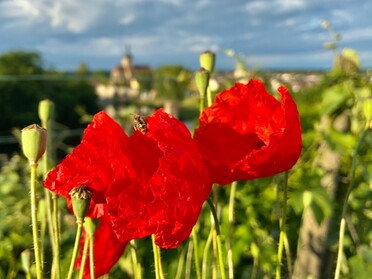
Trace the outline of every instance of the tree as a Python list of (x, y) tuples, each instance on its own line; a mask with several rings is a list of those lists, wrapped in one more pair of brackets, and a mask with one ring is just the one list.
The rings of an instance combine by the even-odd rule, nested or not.
[(44, 72), (42, 66), (43, 62), (41, 57), (39, 53), (35, 52), (15, 51), (11, 51), (0, 56), (0, 75), (23, 75), (40, 74)]
[(179, 108), (178, 104), (185, 96), (186, 91), (189, 85), (191, 76), (190, 72), (182, 66), (174, 65), (166, 65), (160, 67), (156, 69), (154, 75), (155, 83), (155, 87), (158, 97), (164, 100), (164, 107), (165, 111), (172, 114), (177, 117), (179, 113)]

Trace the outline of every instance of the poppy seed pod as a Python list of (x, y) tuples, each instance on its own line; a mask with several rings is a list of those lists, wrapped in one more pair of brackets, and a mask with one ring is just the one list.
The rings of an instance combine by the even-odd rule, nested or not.
[(76, 219), (77, 217), (77, 222), (83, 222), (84, 219), (88, 211), (91, 198), (92, 194), (92, 191), (87, 187), (83, 185), (82, 185), (72, 189), (69, 194), (70, 194), (72, 202), (72, 206)]
[(89, 235), (93, 236), (95, 233), (98, 227), (100, 222), (100, 218), (94, 218), (86, 217), (85, 220), (84, 224), (84, 228), (88, 235)]
[(37, 164), (39, 160), (44, 153), (46, 149), (47, 141), (47, 130), (43, 128), (36, 124), (33, 124), (26, 127), (21, 130), (21, 136), (23, 153), (29, 161), (30, 164)]
[(195, 80), (196, 86), (199, 92), (201, 98), (204, 98), (206, 94), (207, 89), (209, 84), (209, 79), (210, 75), (209, 71), (204, 68), (200, 68), (195, 74)]
[(215, 53), (211, 51), (203, 51), (205, 52), (201, 53), (199, 58), (200, 62), (200, 66), (208, 71), (209, 71), (210, 74), (213, 73), (215, 65)]

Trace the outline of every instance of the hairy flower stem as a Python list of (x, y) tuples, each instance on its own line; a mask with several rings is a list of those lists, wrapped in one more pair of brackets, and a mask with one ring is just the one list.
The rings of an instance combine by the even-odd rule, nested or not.
[(206, 100), (204, 96), (200, 98), (199, 103), (199, 108), (200, 114), (201, 114), (205, 107)]
[(72, 255), (69, 269), (67, 279), (71, 279), (73, 275), (74, 269), (75, 264), (79, 248), (79, 245), (82, 232), (83, 225), (83, 221), (78, 221), (77, 224), (76, 234), (74, 246)]
[(209, 250), (212, 243), (213, 234), (214, 230), (214, 226), (212, 224), (210, 232), (205, 244), (204, 248), (202, 264), (202, 279), (206, 279), (207, 277), (208, 258), (209, 254)]
[(192, 257), (193, 252), (194, 248), (193, 243), (192, 241), (189, 241), (187, 250), (186, 259), (185, 268), (185, 272), (184, 279), (190, 279), (191, 275)]
[(161, 260), (160, 251), (159, 247), (155, 244), (155, 235), (152, 235), (151, 238), (152, 238), (152, 242), (154, 259), (155, 271), (156, 279), (165, 279), (163, 272)]
[(137, 247), (134, 239), (129, 243), (130, 247), (130, 251), (132, 263), (134, 275), (134, 279), (142, 279), (142, 269), (141, 264), (138, 259)]
[[(60, 263), (60, 236), (59, 231), (58, 208), (58, 196), (54, 193), (50, 193), (49, 189), (45, 189), (45, 195), (47, 207), (47, 215), (49, 226), (49, 231), (51, 239), (53, 255), (53, 270), (52, 274), (54, 279), (60, 279), (61, 270)], [(44, 154), (44, 158), (43, 162), (44, 166), (44, 174), (45, 179), (49, 170), (50, 159), (51, 141), (52, 130), (50, 123), (52, 122), (45, 119), (42, 122), (42, 127), (46, 129), (48, 133), (47, 147)], [(50, 201), (51, 199), (52, 194), (52, 207)]]
[(39, 243), (39, 232), (37, 220), (37, 206), (36, 189), (37, 169), (37, 165), (35, 162), (34, 164), (30, 164), (30, 172), (31, 170), (30, 179), (30, 184), (31, 188), (30, 192), (31, 198), (31, 209), (32, 225), (33, 239), (34, 249), (36, 268), (36, 273), (37, 279), (42, 279), (43, 275), (42, 274), (42, 268), (41, 253)]
[(233, 235), (234, 215), (234, 205), (237, 182), (238, 181), (234, 181), (231, 185), (229, 201), (228, 216), (228, 234), (227, 243), (228, 249), (227, 253), (228, 267), (228, 271), (229, 279), (234, 279), (234, 274), (233, 257), (233, 253), (232, 249), (233, 243)]
[(95, 273), (95, 268), (94, 245), (94, 235), (88, 235), (87, 239), (89, 243), (89, 250), (90, 268), (90, 277), (91, 279), (95, 279), (96, 278)]
[(54, 193), (52, 193), (52, 202), (53, 206), (52, 215), (53, 228), (54, 236), (55, 251), (54, 260), (56, 276), (56, 279), (59, 279), (61, 270), (60, 263), (60, 235), (58, 209), (58, 195)]
[(207, 105), (209, 108), (212, 104), (212, 92), (209, 85), (208, 84), (207, 91)]
[(348, 205), (348, 201), (350, 194), (354, 187), (355, 181), (355, 176), (357, 163), (357, 159), (360, 148), (369, 130), (369, 121), (367, 121), (367, 124), (360, 136), (356, 146), (353, 153), (351, 169), (350, 180), (344, 200), (343, 205), (339, 233), (338, 249), (336, 269), (334, 279), (340, 279), (340, 274), (343, 255), (343, 246), (344, 238), (346, 223), (346, 217)]
[(78, 279), (83, 279), (84, 275), (84, 272), (87, 258), (89, 245), (89, 242), (86, 240), (84, 243), (82, 258), (79, 274), (79, 275)]
[(284, 171), (283, 190), (282, 211), (280, 219), (280, 232), (279, 239), (277, 256), (276, 275), (276, 279), (280, 279), (281, 277), (281, 267), (283, 250), (285, 237), (286, 233), (285, 228), (286, 224), (287, 206), (287, 202), (288, 182), (288, 171), (286, 171), (285, 173)]
[(292, 272), (293, 274), (292, 266), (292, 262), (291, 257), (292, 259), (291, 252), (288, 237), (287, 233), (286, 235), (285, 233), (284, 243), (284, 247), (286, 255), (287, 265), (289, 278), (292, 278)]
[(194, 260), (196, 273), (197, 277), (195, 278), (200, 279), (201, 279), (200, 262), (198, 250), (198, 239), (195, 227), (194, 228), (192, 232), (192, 237), (194, 245)]
[(214, 221), (215, 228), (217, 236), (216, 238), (217, 240), (217, 245), (218, 261), (220, 269), (221, 277), (221, 279), (226, 279), (225, 268), (225, 266), (223, 258), (223, 253), (220, 229), (217, 213), (216, 209), (210, 197), (208, 197), (207, 202), (210, 207)]

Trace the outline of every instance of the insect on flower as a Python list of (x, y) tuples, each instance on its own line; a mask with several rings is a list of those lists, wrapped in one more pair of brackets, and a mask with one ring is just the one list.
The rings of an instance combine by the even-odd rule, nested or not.
[(142, 133), (146, 133), (147, 131), (147, 125), (145, 120), (144, 117), (138, 114), (133, 114), (134, 124), (134, 129), (137, 130), (141, 131)]

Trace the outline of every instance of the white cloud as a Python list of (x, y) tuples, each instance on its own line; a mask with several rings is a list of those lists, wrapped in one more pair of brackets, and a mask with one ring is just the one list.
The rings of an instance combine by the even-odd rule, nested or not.
[(308, 6), (306, 0), (274, 0), (262, 1), (256, 0), (258, 1), (252, 1), (246, 4), (245, 7), (247, 11), (251, 14), (264, 14), (262, 13), (271, 14), (280, 14), (295, 11), (299, 11), (304, 9)]
[(48, 40), (44, 43), (37, 46), (37, 49), (45, 53), (58, 54), (73, 54), (80, 53), (83, 48), (84, 50), (84, 55), (106, 56), (110, 56), (121, 55), (124, 51), (125, 45), (130, 45), (132, 49), (141, 52), (148, 50), (151, 45), (153, 45), (157, 38), (151, 37), (114, 37), (116, 38), (108, 37), (100, 37), (98, 38), (93, 38), (86, 40), (75, 42), (66, 42), (58, 40), (52, 39)]
[(363, 27), (359, 28), (354, 28), (349, 30), (345, 32), (341, 32), (342, 34), (343, 42), (348, 42), (357, 41), (361, 40), (372, 39), (372, 27)]
[(330, 15), (330, 19), (331, 23), (335, 25), (340, 24), (348, 24), (352, 23), (357, 15), (355, 14), (353, 14), (348, 11), (344, 9), (335, 9), (331, 11)]
[(126, 16), (125, 16), (119, 20), (119, 23), (124, 25), (128, 25), (133, 22), (135, 21), (136, 17), (134, 14), (130, 14)]
[(102, 21), (106, 11), (112, 8), (109, 1), (91, 0), (89, 2), (72, 0), (40, 0), (36, 1), (30, 0), (7, 0), (7, 1), (0, 3), (0, 10), (6, 15), (8, 28), (14, 27), (36, 25), (41, 23), (46, 24), (53, 28), (68, 30), (74, 33), (81, 33), (87, 30), (95, 24)]

